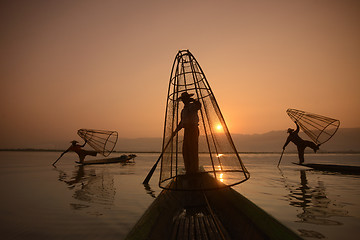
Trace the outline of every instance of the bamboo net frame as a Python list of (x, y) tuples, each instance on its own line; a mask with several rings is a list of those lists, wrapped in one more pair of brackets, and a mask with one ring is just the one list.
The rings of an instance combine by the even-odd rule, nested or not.
[(245, 167), (237, 151), (217, 102), (203, 71), (194, 56), (187, 50), (180, 50), (176, 56), (172, 67), (166, 101), (166, 107), (164, 127), (161, 165), (159, 187), (176, 190), (190, 190), (209, 189), (205, 184), (193, 184), (189, 183), (187, 186), (174, 184), (168, 186), (169, 181), (188, 175), (184, 169), (184, 161), (182, 151), (182, 146), (184, 138), (184, 130), (179, 131), (174, 137), (173, 134), (181, 119), (181, 112), (183, 108), (183, 104), (179, 99), (182, 93), (186, 92), (193, 95), (193, 98), (201, 103), (201, 108), (198, 113), (200, 134), (199, 139), (199, 174), (208, 174), (222, 182), (227, 186), (235, 185), (245, 181), (251, 176)]
[(78, 135), (90, 145), (93, 149), (101, 154), (106, 157), (110, 155), (113, 151), (117, 142), (118, 137), (118, 133), (115, 131), (100, 130), (90, 129), (79, 129), (78, 131)]
[(303, 132), (316, 144), (323, 144), (331, 139), (337, 131), (340, 125), (340, 121), (336, 119), (316, 114), (294, 109), (287, 109), (287, 113), (291, 120), (296, 121)]

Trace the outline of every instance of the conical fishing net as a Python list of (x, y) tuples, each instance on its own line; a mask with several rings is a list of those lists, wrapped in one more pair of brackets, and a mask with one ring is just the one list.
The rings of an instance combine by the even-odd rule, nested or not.
[(322, 144), (326, 142), (335, 134), (339, 127), (340, 121), (335, 119), (299, 110), (293, 109), (288, 109), (286, 112), (292, 120), (297, 122), (301, 130), (309, 136), (315, 144)]
[(115, 131), (96, 130), (92, 129), (79, 129), (78, 131), (78, 135), (83, 139), (95, 150), (101, 154), (106, 157), (109, 156), (114, 149), (115, 146), (118, 138), (118, 133)]
[[(234, 144), (214, 95), (200, 66), (192, 54), (187, 50), (181, 50), (176, 56), (173, 65), (168, 90), (163, 139), (163, 153), (161, 161), (161, 168), (159, 184), (161, 188), (180, 190), (191, 190), (208, 189), (212, 188), (204, 183), (195, 182), (203, 178), (195, 178), (200, 174), (207, 174), (225, 184), (224, 186), (230, 186), (241, 183), (249, 178), (249, 174), (242, 162)], [(185, 177), (197, 179), (184, 185), (177, 184), (177, 179)], [(185, 110), (183, 99), (190, 96), (192, 101)], [(179, 124), (183, 127), (176, 134), (172, 134), (176, 131)], [(167, 184), (172, 180), (172, 184)]]

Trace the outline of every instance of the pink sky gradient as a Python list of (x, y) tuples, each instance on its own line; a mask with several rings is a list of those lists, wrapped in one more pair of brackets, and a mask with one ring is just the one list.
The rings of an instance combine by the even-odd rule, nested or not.
[(286, 114), (286, 109), (294, 108), (340, 119), (342, 127), (360, 127), (360, 5), (359, 1), (342, 1), (320, 0), (291, 1), (285, 0), (261, 1), (133, 1), (0, 1), (1, 54), (0, 75), (0, 110), (0, 148), (33, 146), (34, 142), (39, 147), (55, 147), (60, 142), (67, 142), (77, 138), (76, 131), (81, 128), (115, 130), (119, 132), (119, 137), (162, 137), (166, 96), (172, 63), (178, 50), (189, 49), (198, 60), (210, 84), (231, 132), (251, 134), (283, 129), (294, 126)]

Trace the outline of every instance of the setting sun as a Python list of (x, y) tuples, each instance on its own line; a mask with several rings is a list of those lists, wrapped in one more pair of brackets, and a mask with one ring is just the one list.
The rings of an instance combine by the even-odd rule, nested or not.
[(217, 124), (216, 127), (217, 132), (218, 131), (222, 131), (223, 129), (222, 125), (221, 124)]

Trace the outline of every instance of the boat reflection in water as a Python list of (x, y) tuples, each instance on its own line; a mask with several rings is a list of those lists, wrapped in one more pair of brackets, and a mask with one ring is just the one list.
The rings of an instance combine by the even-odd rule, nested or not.
[(102, 215), (101, 210), (106, 208), (114, 203), (115, 196), (116, 190), (114, 186), (114, 181), (113, 174), (111, 174), (107, 168), (94, 168), (80, 165), (75, 168), (70, 177), (64, 170), (55, 169), (59, 172), (59, 180), (63, 182), (67, 185), (69, 189), (73, 191), (73, 199), (77, 201), (69, 203), (72, 209), (77, 210), (87, 209), (87, 213), (94, 215)]
[(156, 198), (155, 191), (153, 190), (152, 189), (150, 185), (148, 184), (143, 184), (145, 189), (146, 193), (152, 197), (152, 198)]
[[(303, 211), (297, 215), (299, 220), (297, 222), (312, 224), (317, 225), (342, 225), (342, 223), (333, 219), (335, 217), (341, 217), (348, 216), (348, 212), (344, 209), (344, 206), (328, 198), (326, 191), (326, 187), (322, 181), (318, 181), (316, 186), (311, 186), (308, 182), (306, 174), (306, 170), (300, 170), (300, 183), (297, 187), (293, 187), (289, 188), (290, 192), (289, 196), (290, 205), (300, 209)], [(322, 234), (313, 230), (302, 229), (298, 229), (302, 237), (324, 238), (326, 237)]]

